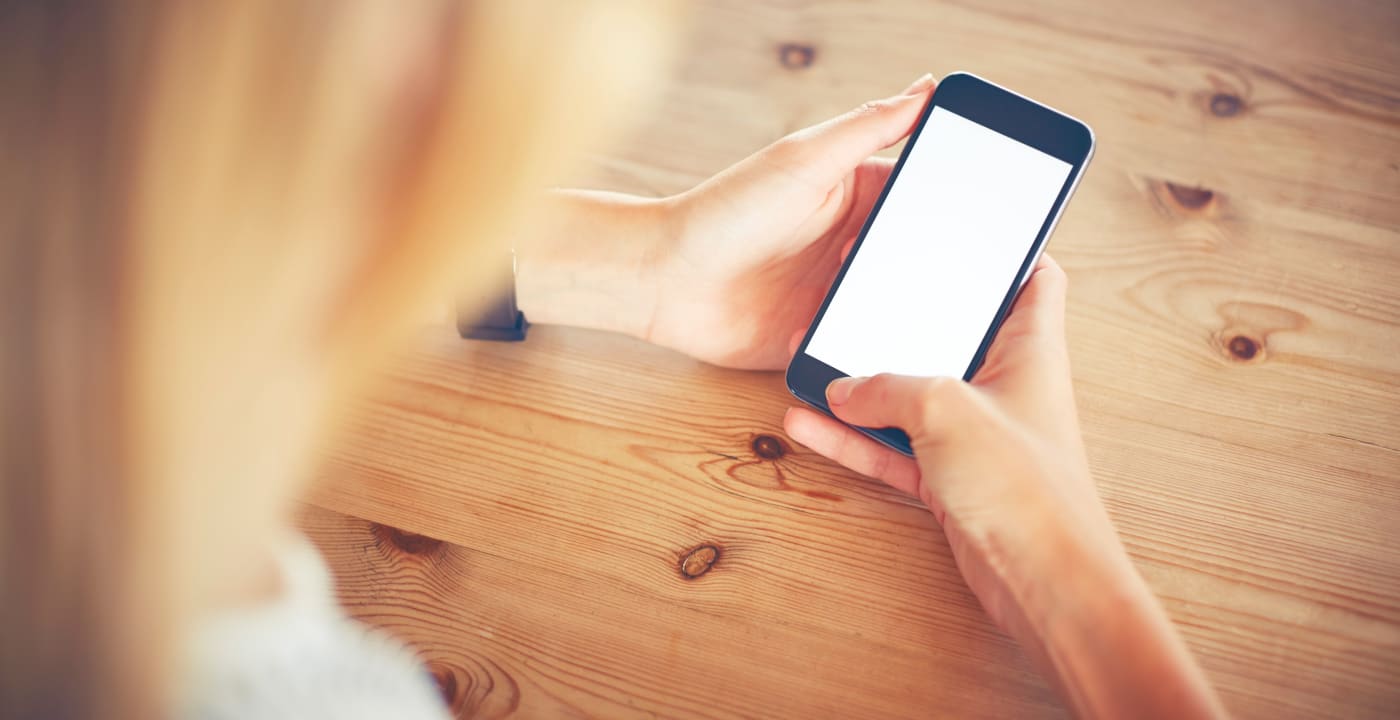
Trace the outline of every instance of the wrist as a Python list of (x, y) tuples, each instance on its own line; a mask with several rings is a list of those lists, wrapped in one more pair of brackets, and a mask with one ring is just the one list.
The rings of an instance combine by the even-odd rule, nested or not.
[(658, 293), (655, 266), (671, 241), (674, 213), (670, 201), (591, 191), (559, 191), (551, 194), (543, 222), (516, 245), (516, 288), (518, 305), (531, 323), (571, 325), (618, 332), (645, 339), (655, 314)]
[(1041, 547), (1040, 567), (1054, 570), (1025, 576), (1029, 580), (1010, 588), (1013, 601), (1011, 631), (1058, 687), (1078, 717), (1218, 717), (1224, 715), (1219, 702), (1156, 597), (1138, 573), (1100, 507), (1093, 517), (1056, 519), (1058, 530), (1047, 532)]
[(1077, 518), (1075, 513), (1060, 511), (1043, 514), (1041, 522), (1027, 524), (1033, 531), (1023, 558), (1026, 564), (1015, 575), (1017, 584), (1010, 589), (1022, 604), (1027, 620), (1038, 635), (1048, 636), (1119, 603), (1125, 598), (1134, 598), (1142, 582), (1103, 509), (1096, 502), (1092, 510)]
[(1016, 504), (1004, 508), (998, 522), (976, 529), (961, 526), (961, 519), (948, 514), (950, 533), (965, 538), (989, 574), (981, 581), (989, 592), (979, 594), (986, 610), (1007, 633), (1015, 637), (1034, 656), (1043, 656), (1046, 644), (1065, 627), (1076, 625), (1081, 617), (1092, 615), (1106, 598), (1136, 580), (1136, 572), (1104, 515), (1102, 523), (1069, 518), (1077, 514), (1057, 504), (1022, 498)]

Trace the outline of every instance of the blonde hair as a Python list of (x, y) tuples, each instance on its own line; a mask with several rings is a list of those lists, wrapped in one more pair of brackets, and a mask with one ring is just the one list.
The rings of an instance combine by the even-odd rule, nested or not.
[(248, 574), (252, 547), (278, 532), (336, 413), (426, 304), (448, 301), (452, 288), (488, 281), (532, 192), (560, 175), (580, 145), (598, 138), (664, 65), (669, 4), (643, 0), (554, 3), (546, 0), (439, 1), (287, 0), (85, 2), (0, 0), (0, 230), (0, 334), (5, 346), (0, 362), (0, 588), (4, 602), (0, 648), (0, 717), (151, 717), (167, 713), (179, 644), (190, 623)]

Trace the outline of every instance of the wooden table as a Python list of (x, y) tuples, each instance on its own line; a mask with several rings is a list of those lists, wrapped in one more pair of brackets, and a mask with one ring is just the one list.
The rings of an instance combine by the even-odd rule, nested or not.
[[(1243, 717), (1393, 717), (1400, 712), (1400, 4), (1393, 2), (992, 2), (728, 0), (698, 4), (673, 88), (615, 153), (599, 159), (595, 185), (648, 194), (676, 192), (786, 132), (899, 88), (920, 73), (968, 69), (1059, 106), (1095, 126), (1099, 153), (1051, 246), (1071, 276), (1070, 337), (1086, 436), (1100, 488), (1133, 556), (1235, 713)], [(724, 371), (618, 336), (541, 326), (521, 346), (462, 342), (444, 328), (426, 332), (335, 455), (302, 522), (335, 566), (349, 611), (418, 645), (460, 716), (736, 717), (1043, 717), (1065, 712), (1013, 643), (990, 625), (962, 583), (934, 520), (912, 501), (824, 462), (785, 439), (778, 423), (789, 401), (779, 375)]]

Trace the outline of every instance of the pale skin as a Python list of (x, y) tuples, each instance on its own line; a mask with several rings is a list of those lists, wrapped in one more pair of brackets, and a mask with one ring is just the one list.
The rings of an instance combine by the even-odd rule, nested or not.
[[(966, 581), (993, 620), (1018, 641), (1079, 717), (1225, 717), (1223, 706), (1121, 544), (1095, 488), (1079, 429), (1064, 333), (1066, 275), (1048, 255), (1037, 266), (974, 380), (883, 376), (837, 380), (826, 391), (834, 414), (853, 425), (903, 428), (911, 437), (915, 458), (900, 455), (809, 408), (792, 408), (783, 419), (787, 433), (819, 454), (919, 498), (938, 519)], [(660, 199), (574, 191), (557, 193), (549, 226), (517, 244), (519, 305), (533, 322), (569, 324), (624, 332), (722, 366), (771, 370), (785, 367), (891, 170), (891, 161), (870, 157), (907, 136), (934, 86), (927, 75), (900, 93), (781, 139), (681, 195)]]

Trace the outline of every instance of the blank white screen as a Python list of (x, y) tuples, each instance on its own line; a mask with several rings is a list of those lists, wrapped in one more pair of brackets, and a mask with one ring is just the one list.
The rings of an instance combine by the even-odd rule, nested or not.
[(912, 149), (808, 345), (807, 354), (853, 377), (887, 372), (920, 376), (962, 376), (967, 370), (1073, 166), (1066, 162), (936, 106)]

